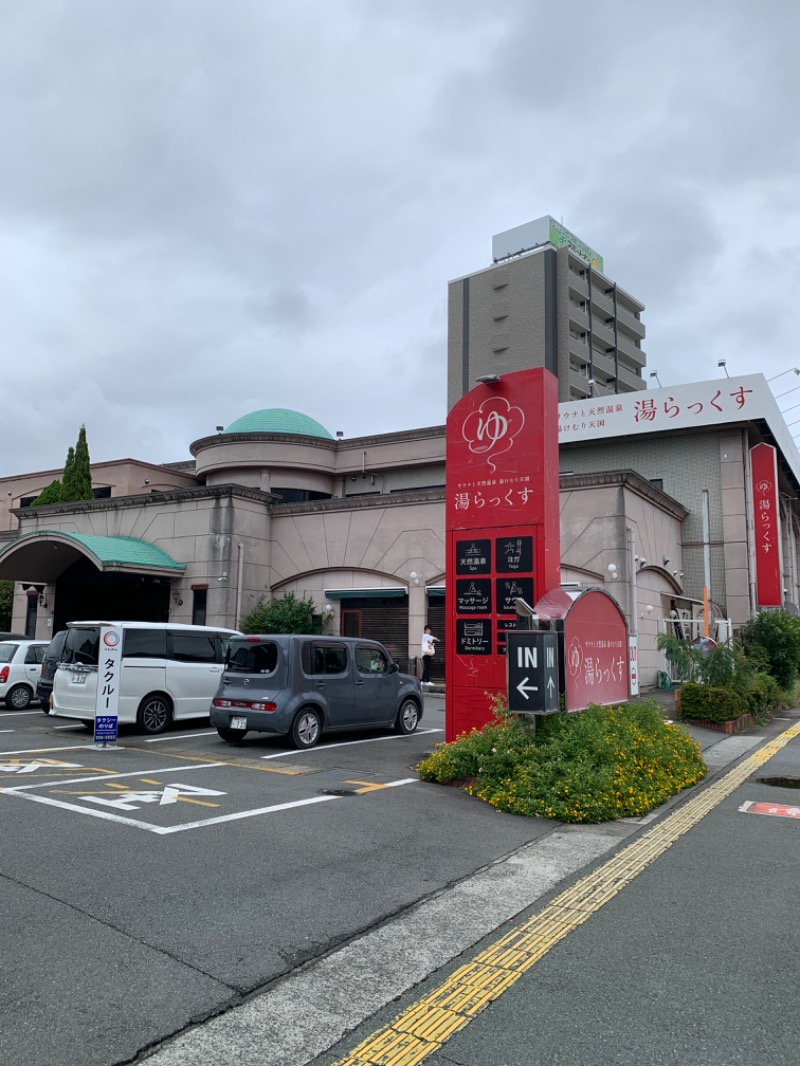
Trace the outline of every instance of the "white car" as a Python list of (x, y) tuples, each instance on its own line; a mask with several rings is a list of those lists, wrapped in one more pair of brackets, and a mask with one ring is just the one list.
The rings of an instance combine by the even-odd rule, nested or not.
[(35, 696), (36, 685), (40, 675), (42, 662), (48, 643), (29, 640), (9, 640), (0, 642), (0, 699), (4, 700), (7, 707), (19, 710), (27, 708)]

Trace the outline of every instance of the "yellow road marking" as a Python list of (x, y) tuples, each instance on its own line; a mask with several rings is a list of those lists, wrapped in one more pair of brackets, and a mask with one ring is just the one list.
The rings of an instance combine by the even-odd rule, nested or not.
[[(276, 768), (269, 766), (243, 764), (239, 762), (228, 762), (224, 760), (174, 754), (161, 750), (159, 755), (176, 759), (190, 761), (196, 763), (207, 763), (217, 766), (230, 766), (240, 769), (248, 769), (288, 776), (296, 776), (303, 775), (307, 771)], [(152, 749), (145, 749), (125, 744), (125, 750), (138, 751), (152, 756)]]
[(516, 981), (574, 929), (586, 921), (736, 789), (754, 772), (800, 733), (799, 722), (769, 742), (691, 800), (621, 850), (607, 862), (560, 894), (548, 905), (454, 972), (443, 984), (398, 1016), (390, 1025), (368, 1037), (349, 1054), (336, 1062), (335, 1066), (416, 1066), (442, 1047), (446, 1041)]
[(388, 786), (379, 783), (371, 782), (366, 782), (354, 780), (346, 780), (344, 784), (356, 784), (364, 787), (355, 790), (356, 794), (363, 794), (378, 790), (386, 789)]

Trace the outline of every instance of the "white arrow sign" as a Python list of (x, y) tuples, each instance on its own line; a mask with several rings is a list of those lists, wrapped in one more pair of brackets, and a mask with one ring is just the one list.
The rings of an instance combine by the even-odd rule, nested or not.
[(552, 697), (553, 691), (555, 687), (554, 682), (552, 676), (549, 676), (547, 682), (546, 686), (548, 691), (548, 695)]
[(526, 700), (529, 699), (528, 692), (537, 692), (539, 687), (527, 684), (529, 678), (525, 677), (516, 687)]

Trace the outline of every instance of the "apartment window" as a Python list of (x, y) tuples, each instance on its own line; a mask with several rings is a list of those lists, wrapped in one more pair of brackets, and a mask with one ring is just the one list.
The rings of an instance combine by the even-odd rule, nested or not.
[(93, 499), (106, 499), (111, 497), (111, 489), (110, 485), (105, 487), (93, 488)]
[(206, 625), (207, 593), (207, 588), (193, 589), (192, 620), (192, 624), (197, 625)]
[(663, 478), (653, 478), (649, 479), (650, 483), (656, 488), (661, 491), (663, 491)]

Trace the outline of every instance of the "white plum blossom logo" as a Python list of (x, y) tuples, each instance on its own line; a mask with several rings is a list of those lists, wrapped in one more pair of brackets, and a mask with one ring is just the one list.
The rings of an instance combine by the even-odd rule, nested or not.
[(470, 413), (464, 421), (462, 428), (462, 436), (473, 454), (485, 457), (492, 471), (496, 470), (495, 459), (510, 450), (526, 422), (522, 408), (510, 405), (508, 401), (501, 397), (491, 397), (483, 402), (477, 410)]

